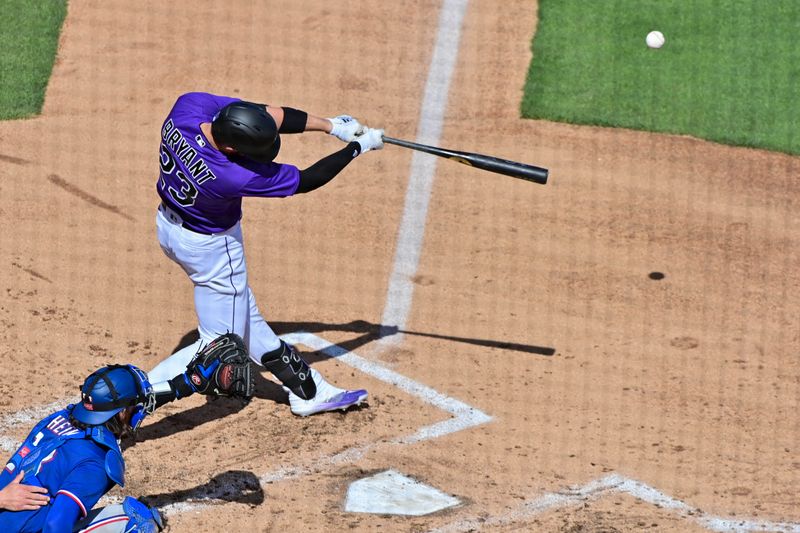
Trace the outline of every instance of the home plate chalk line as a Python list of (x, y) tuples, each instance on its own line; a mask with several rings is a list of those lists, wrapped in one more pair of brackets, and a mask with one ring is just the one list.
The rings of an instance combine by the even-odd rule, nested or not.
[(512, 524), (528, 520), (547, 511), (579, 504), (610, 494), (623, 493), (661, 508), (673, 511), (682, 518), (693, 521), (709, 530), (723, 533), (742, 532), (765, 532), (800, 533), (800, 522), (776, 522), (737, 518), (727, 518), (708, 514), (662, 492), (647, 484), (618, 474), (611, 474), (581, 486), (571, 488), (563, 492), (546, 494), (524, 501), (515, 508), (502, 515), (486, 518), (461, 519), (441, 527), (429, 531), (429, 533), (456, 533)]
[[(452, 417), (434, 424), (422, 427), (412, 434), (398, 437), (384, 442), (376, 442), (350, 448), (333, 455), (323, 455), (303, 463), (265, 473), (259, 479), (262, 485), (288, 480), (312, 473), (328, 470), (342, 464), (349, 464), (360, 459), (367, 451), (400, 445), (407, 445), (436, 438), (490, 422), (492, 417), (478, 409), (404, 376), (377, 363), (370, 361), (312, 334), (303, 331), (280, 336), (286, 343), (301, 344), (338, 360), (364, 373), (393, 386), (424, 402), (449, 413)], [(0, 432), (5, 432), (22, 424), (31, 425), (48, 414), (77, 399), (68, 399), (28, 409), (0, 418)], [(191, 498), (192, 502), (181, 502), (160, 508), (168, 515), (198, 509), (219, 499), (221, 495), (230, 493), (229, 487), (219, 487), (213, 490), (200, 490)], [(0, 446), (7, 451), (14, 451), (21, 443), (0, 434)], [(121, 501), (122, 497), (104, 497), (100, 502), (104, 505)]]
[[(289, 344), (301, 344), (323, 353), (409, 394), (452, 415), (449, 419), (421, 428), (411, 435), (401, 436), (385, 442), (378, 442), (350, 448), (333, 455), (323, 455), (304, 463), (264, 473), (258, 478), (262, 486), (328, 470), (342, 464), (349, 464), (362, 458), (368, 451), (429, 440), (489, 422), (492, 417), (475, 408), (404, 376), (310, 333), (296, 332), (281, 337)], [(575, 505), (610, 494), (625, 493), (645, 502), (667, 509), (712, 531), (723, 532), (765, 532), (800, 533), (800, 522), (777, 522), (740, 518), (727, 518), (708, 514), (639, 481), (617, 474), (611, 474), (577, 487), (573, 487), (561, 492), (543, 494), (524, 501), (515, 508), (501, 515), (468, 519), (461, 519), (431, 531), (431, 533), (451, 533), (481, 529), (526, 521), (547, 511)], [(29, 426), (50, 413), (77, 399), (70, 398), (19, 411), (0, 418), (0, 448), (8, 452), (14, 451), (21, 443), (2, 434), (23, 425)], [(231, 487), (221, 486), (214, 489), (200, 489), (187, 501), (174, 503), (160, 508), (168, 515), (197, 510), (219, 502), (225, 494), (229, 496)], [(99, 504), (104, 505), (121, 502), (122, 497), (105, 497)]]

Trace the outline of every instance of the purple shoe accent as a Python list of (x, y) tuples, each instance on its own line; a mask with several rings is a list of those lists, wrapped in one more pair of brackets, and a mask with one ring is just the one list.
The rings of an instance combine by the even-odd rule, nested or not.
[(320, 404), (314, 408), (314, 412), (320, 412), (331, 411), (340, 409), (344, 410), (350, 407), (358, 405), (367, 399), (367, 391), (362, 389), (358, 390), (352, 391), (345, 391), (335, 396), (328, 401)]

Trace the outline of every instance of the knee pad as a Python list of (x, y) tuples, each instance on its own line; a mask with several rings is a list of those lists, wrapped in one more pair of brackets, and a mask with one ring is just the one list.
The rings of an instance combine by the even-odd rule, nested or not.
[(158, 511), (131, 497), (126, 497), (122, 504), (114, 504), (90, 511), (86, 518), (78, 522), (73, 530), (79, 533), (86, 533), (90, 531), (94, 533), (158, 533), (164, 529), (165, 523)]
[(123, 511), (128, 516), (129, 520), (125, 532), (140, 533), (158, 533), (164, 529), (164, 524), (159, 512), (154, 508), (148, 506), (134, 498), (130, 497), (126, 497), (122, 504)]
[(299, 397), (305, 400), (312, 399), (316, 394), (316, 386), (307, 363), (303, 360), (293, 346), (281, 341), (281, 346), (277, 349), (263, 355), (260, 363), (279, 379), (281, 383)]

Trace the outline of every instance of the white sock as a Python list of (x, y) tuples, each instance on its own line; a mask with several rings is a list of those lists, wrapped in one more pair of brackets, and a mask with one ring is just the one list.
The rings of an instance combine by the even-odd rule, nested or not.
[(155, 387), (156, 384), (168, 381), (186, 371), (186, 367), (202, 346), (202, 338), (197, 341), (179, 350), (162, 361), (148, 373), (148, 377), (151, 384)]

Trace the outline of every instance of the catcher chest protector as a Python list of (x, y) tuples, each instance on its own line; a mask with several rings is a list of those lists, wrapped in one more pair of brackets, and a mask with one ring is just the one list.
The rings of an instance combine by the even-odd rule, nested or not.
[(249, 102), (239, 101), (227, 105), (220, 110), (212, 121), (212, 134), (218, 146), (227, 146), (236, 150), (239, 154), (259, 162), (266, 163), (273, 161), (280, 151), (280, 138), (276, 123), (263, 106)]
[[(108, 477), (116, 484), (124, 486), (125, 465), (115, 436), (102, 426), (96, 426), (84, 430), (73, 427), (68, 421), (73, 407), (69, 405), (67, 409), (54, 413), (37, 424), (6, 466), (7, 470), (16, 474), (19, 470), (25, 472), (24, 483), (37, 486), (43, 486), (37, 475), (41, 469), (43, 464), (51, 460), (58, 449), (68, 441), (75, 439), (84, 439), (94, 441), (97, 445), (106, 450), (105, 459), (105, 470)], [(46, 427), (51, 431), (43, 431)]]

